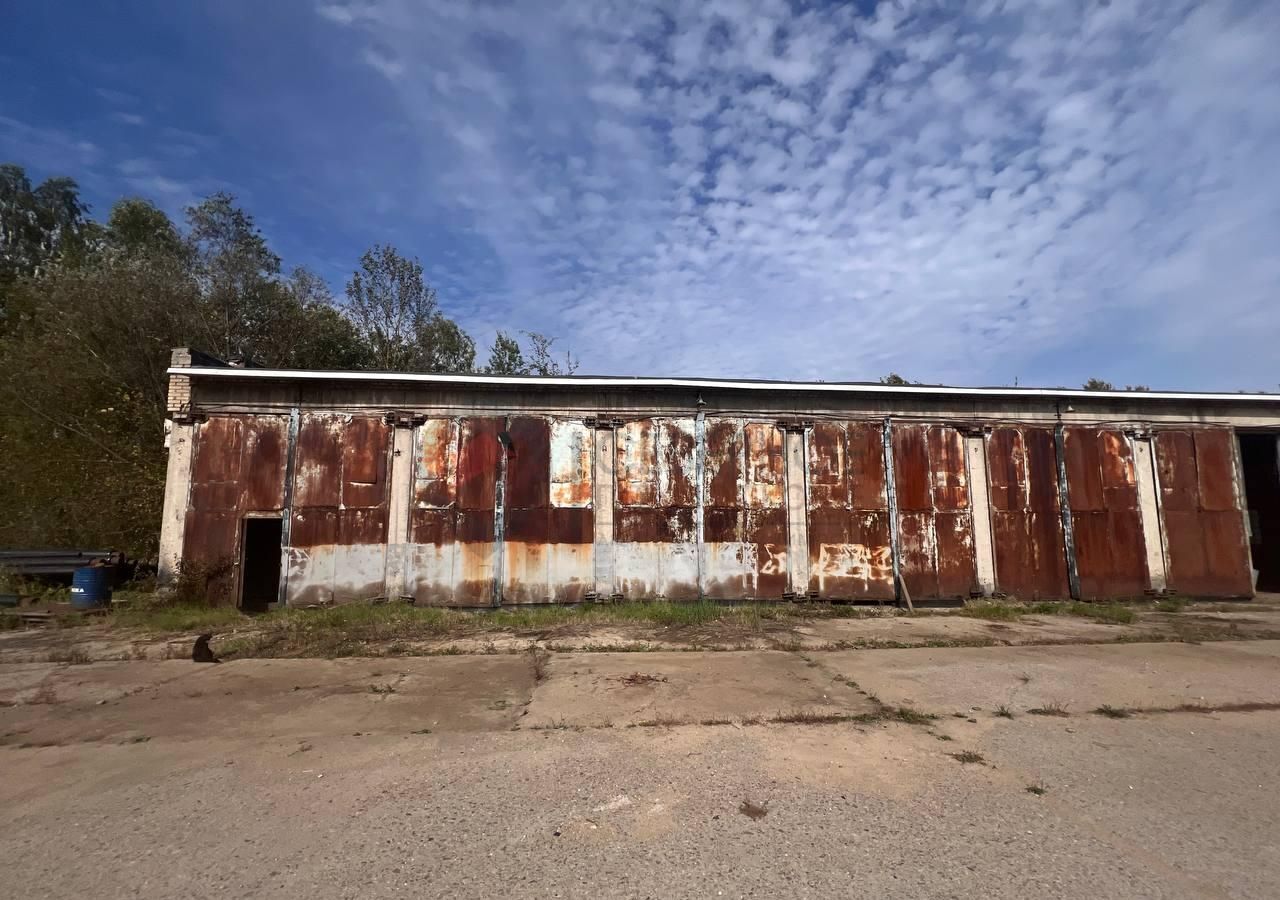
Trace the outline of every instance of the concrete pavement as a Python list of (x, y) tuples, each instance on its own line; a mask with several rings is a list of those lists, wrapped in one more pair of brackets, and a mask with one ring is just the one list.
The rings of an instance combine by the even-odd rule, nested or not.
[[(1273, 897), (1280, 878), (1280, 812), (1272, 801), (1280, 767), (1280, 641), (1230, 643), (806, 652), (570, 654), (536, 666), (531, 654), (389, 660), (253, 660), (203, 667), (186, 662), (0, 666), (0, 856), (0, 892), (13, 897), (280, 897), (507, 896), (570, 897), (845, 896), (932, 897)], [(1088, 711), (1104, 704), (1142, 708), (1200, 704), (1207, 712), (1142, 713), (1114, 720)], [(851, 716), (833, 724), (745, 724), (798, 712)], [(940, 717), (912, 725), (868, 713), (902, 704)], [(1026, 709), (1056, 702), (1066, 717), (1031, 716)], [(1251, 712), (1212, 711), (1245, 702)]]

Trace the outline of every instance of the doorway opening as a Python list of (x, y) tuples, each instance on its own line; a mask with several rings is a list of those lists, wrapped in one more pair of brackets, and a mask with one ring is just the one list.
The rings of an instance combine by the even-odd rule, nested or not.
[(1258, 572), (1257, 591), (1280, 592), (1280, 445), (1280, 436), (1274, 433), (1253, 434), (1241, 433), (1239, 437), (1245, 494), (1248, 510), (1249, 539), (1253, 566)]
[(264, 612), (277, 600), (280, 574), (282, 529), (282, 517), (251, 517), (244, 520), (243, 559), (240, 608), (247, 612)]

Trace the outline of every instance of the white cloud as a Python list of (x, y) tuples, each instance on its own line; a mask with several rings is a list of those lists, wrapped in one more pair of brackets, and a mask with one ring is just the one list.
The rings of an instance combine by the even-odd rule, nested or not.
[(362, 58), (365, 63), (379, 72), (390, 81), (398, 81), (405, 72), (404, 64), (385, 52), (373, 47), (368, 47), (363, 51)]
[(1271, 296), (1279, 280), (1280, 180), (1272, 163), (1280, 150), (1280, 18), (1264, 2), (1196, 5), (1187, 0), (1040, 3), (1020, 0), (955, 9), (883, 3), (868, 17), (840, 4), (798, 12), (784, 1), (637, 4), (631, 0), (547, 7), (382, 0), (358, 8), (322, 6), (319, 14), (348, 26), (353, 51), (389, 78), (428, 173), (411, 191), (426, 218), (458, 222), (500, 265), (487, 268), (467, 323), (482, 331), (517, 322), (561, 335), (591, 370), (856, 378), (897, 370), (918, 378), (991, 383), (1078, 380), (1089, 374), (1184, 387), (1267, 383), (1280, 317)]

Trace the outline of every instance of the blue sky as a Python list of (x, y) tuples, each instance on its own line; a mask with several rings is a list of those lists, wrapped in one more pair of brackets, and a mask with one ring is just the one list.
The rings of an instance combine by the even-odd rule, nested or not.
[(1171, 389), (1279, 388), (1280, 301), (1280, 7), (1273, 3), (1020, 0), (958, 4), (594, 0), (575, 3), (381, 0), (226, 3), (7, 4), (0, 40), (0, 159), (25, 164), (34, 176), (75, 175), (99, 215), (121, 194), (143, 194), (172, 212), (215, 189), (236, 193), (290, 265), (307, 265), (340, 289), (363, 248), (386, 241), (421, 258), (447, 309), (486, 344), (496, 327), (545, 330), (581, 355), (583, 373), (722, 375), (837, 380), (873, 379), (891, 370), (928, 382), (1075, 386), (1089, 375)]

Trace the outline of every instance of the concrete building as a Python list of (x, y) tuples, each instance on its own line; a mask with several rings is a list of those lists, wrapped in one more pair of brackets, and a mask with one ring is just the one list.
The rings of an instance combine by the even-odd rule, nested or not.
[(281, 370), (233, 367), (189, 350), (175, 350), (169, 375), (170, 451), (161, 540), (162, 578), (181, 565), (209, 576), (228, 601), (249, 609), (391, 597), (435, 605), (466, 606), (657, 598), (891, 600), (925, 601), (997, 594), (1021, 598), (1128, 598), (1161, 591), (1201, 597), (1244, 597), (1280, 583), (1280, 395), (1120, 392), (647, 378), (566, 377), (550, 378)]

